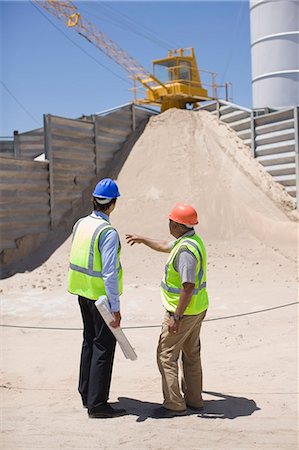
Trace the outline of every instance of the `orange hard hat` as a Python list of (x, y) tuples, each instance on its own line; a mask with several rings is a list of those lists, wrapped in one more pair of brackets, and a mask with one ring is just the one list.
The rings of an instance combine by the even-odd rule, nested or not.
[(187, 225), (185, 226), (191, 227), (197, 224), (198, 224), (198, 219), (196, 210), (190, 205), (179, 203), (177, 203), (171, 211), (168, 217), (168, 218), (177, 223)]

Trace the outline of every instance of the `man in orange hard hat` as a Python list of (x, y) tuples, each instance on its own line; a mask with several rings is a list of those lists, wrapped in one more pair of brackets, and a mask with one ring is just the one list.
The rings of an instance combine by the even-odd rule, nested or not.
[[(208, 295), (206, 289), (206, 253), (204, 245), (200, 237), (195, 233), (194, 225), (198, 224), (197, 213), (192, 206), (184, 204), (176, 204), (169, 214), (169, 226), (170, 232), (177, 240), (170, 242), (156, 240), (134, 234), (127, 234), (126, 239), (129, 244), (141, 243), (157, 251), (170, 254), (166, 264), (161, 286), (162, 301), (166, 311), (162, 326), (157, 352), (158, 367), (162, 376), (162, 384), (164, 399), (163, 406), (155, 410), (154, 417), (170, 417), (186, 415), (188, 408), (195, 411), (203, 410), (202, 387), (202, 373), (200, 353), (200, 329), (208, 307)], [(178, 374), (178, 361), (181, 354), (182, 356), (183, 377), (181, 387), (181, 392)]]

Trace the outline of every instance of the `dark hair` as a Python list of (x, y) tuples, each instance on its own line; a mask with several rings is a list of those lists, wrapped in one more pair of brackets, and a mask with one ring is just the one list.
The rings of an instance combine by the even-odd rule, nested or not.
[(116, 198), (112, 199), (109, 203), (105, 204), (100, 204), (95, 200), (97, 199), (93, 198), (93, 207), (95, 211), (99, 211), (103, 212), (107, 211), (110, 207), (111, 205), (115, 204), (117, 199)]

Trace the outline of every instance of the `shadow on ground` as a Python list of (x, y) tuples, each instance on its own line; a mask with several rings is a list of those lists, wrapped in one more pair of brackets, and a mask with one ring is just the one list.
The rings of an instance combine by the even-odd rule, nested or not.
[[(46, 262), (49, 258), (64, 242), (69, 236), (71, 232), (71, 225), (67, 228), (63, 229), (56, 229), (49, 232), (37, 246), (37, 247), (27, 251), (29, 252), (24, 255), (24, 252), (20, 251), (20, 255), (19, 260), (14, 261), (10, 264), (1, 268), (0, 275), (0, 279), (8, 278), (13, 275), (17, 273), (31, 272), (41, 265)], [(30, 237), (34, 240), (34, 237)]]
[[(248, 399), (244, 397), (238, 397), (210, 391), (203, 391), (204, 393), (218, 398), (217, 399), (205, 400), (204, 403), (204, 408), (202, 412), (195, 412), (188, 409), (187, 415), (197, 415), (198, 418), (209, 419), (233, 419), (244, 416), (249, 416), (260, 409), (256, 404), (254, 400)], [(133, 415), (137, 416), (137, 422), (142, 422), (149, 418), (155, 418), (153, 414), (154, 409), (162, 405), (159, 404), (125, 397), (118, 397), (119, 403), (115, 405), (126, 409), (129, 415)]]
[(204, 409), (200, 416), (200, 417), (210, 419), (216, 418), (225, 419), (233, 419), (244, 416), (248, 416), (252, 415), (255, 411), (259, 411), (260, 409), (256, 404), (254, 400), (243, 397), (238, 397), (215, 392), (209, 391), (203, 391), (203, 393), (216, 397), (218, 399), (204, 400)]

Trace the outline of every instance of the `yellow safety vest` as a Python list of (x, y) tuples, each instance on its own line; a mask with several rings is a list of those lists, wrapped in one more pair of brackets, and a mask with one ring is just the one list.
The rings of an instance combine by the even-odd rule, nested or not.
[(208, 295), (206, 289), (206, 251), (202, 240), (195, 234), (192, 236), (186, 236), (179, 239), (175, 244), (171, 252), (165, 267), (165, 272), (161, 284), (161, 294), (164, 307), (171, 312), (175, 312), (178, 305), (182, 286), (180, 275), (175, 269), (173, 263), (178, 252), (185, 248), (194, 254), (197, 262), (196, 265), (196, 275), (194, 292), (189, 304), (185, 310), (184, 315), (197, 315), (204, 311), (208, 308)]
[[(79, 220), (75, 225), (73, 231), (73, 239), (70, 257), (70, 264), (68, 276), (68, 291), (73, 294), (79, 295), (92, 300), (97, 300), (102, 295), (107, 295), (105, 290), (104, 281), (102, 275), (102, 260), (98, 245), (100, 236), (104, 233), (113, 228), (110, 224), (101, 217), (87, 216)], [(118, 261), (117, 265), (118, 277), (118, 284), (119, 294), (122, 294), (122, 270), (120, 260), (120, 245), (118, 251)]]

